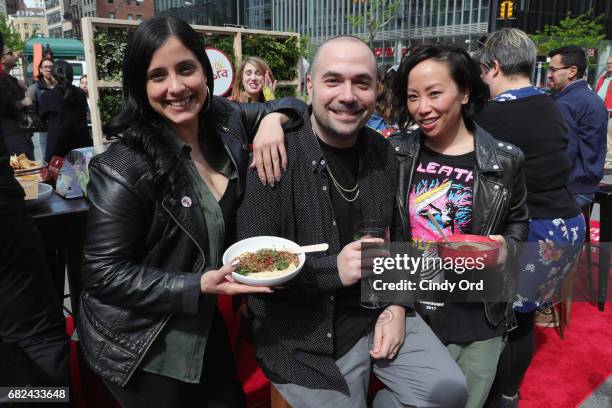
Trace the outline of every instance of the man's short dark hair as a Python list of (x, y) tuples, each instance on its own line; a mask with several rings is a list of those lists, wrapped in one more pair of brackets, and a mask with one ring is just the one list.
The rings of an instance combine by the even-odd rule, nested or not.
[(551, 58), (560, 54), (563, 65), (570, 67), (571, 66), (575, 66), (577, 69), (577, 80), (583, 77), (586, 71), (587, 65), (587, 59), (585, 51), (580, 47), (572, 45), (570, 46), (566, 46), (555, 49), (549, 52), (548, 56)]

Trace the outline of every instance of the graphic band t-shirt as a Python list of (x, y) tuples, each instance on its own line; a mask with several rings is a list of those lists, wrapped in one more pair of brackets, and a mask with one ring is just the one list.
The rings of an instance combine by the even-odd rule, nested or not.
[(440, 237), (438, 233), (428, 217), (428, 212), (432, 214), (439, 225), (447, 235), (469, 233), (472, 211), (473, 170), (475, 159), (473, 152), (457, 156), (443, 155), (423, 146), (408, 200), (410, 217), (410, 222), (412, 229), (412, 240), (418, 242), (437, 241)]
[[(425, 252), (425, 256), (437, 256), (435, 243), (441, 237), (427, 215), (431, 213), (437, 223), (447, 235), (471, 233), (475, 154), (471, 152), (462, 155), (452, 156), (441, 154), (423, 146), (407, 201), (412, 231), (412, 242)], [(464, 343), (477, 340), (483, 340), (498, 336), (503, 328), (490, 326), (484, 313), (483, 303), (445, 303), (443, 298), (428, 297), (428, 293), (424, 292), (418, 302), (417, 309), (443, 343)], [(436, 269), (421, 271), (421, 279), (442, 282), (444, 278), (444, 271)]]

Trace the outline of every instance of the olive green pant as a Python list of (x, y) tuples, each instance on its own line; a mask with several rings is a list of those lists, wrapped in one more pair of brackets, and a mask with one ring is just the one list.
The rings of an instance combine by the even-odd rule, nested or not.
[(456, 362), (467, 379), (468, 393), (468, 400), (465, 408), (482, 408), (486, 400), (496, 374), (498, 361), (505, 345), (504, 336), (498, 336), (490, 339), (461, 344), (448, 344), (447, 348), (451, 356)]

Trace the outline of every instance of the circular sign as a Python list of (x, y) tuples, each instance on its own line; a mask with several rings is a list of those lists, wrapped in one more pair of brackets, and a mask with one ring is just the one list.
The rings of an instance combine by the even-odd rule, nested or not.
[(207, 47), (206, 52), (211, 64), (214, 80), (214, 90), (213, 94), (219, 96), (224, 95), (231, 89), (234, 78), (234, 70), (230, 58), (222, 51), (216, 48), (211, 47)]

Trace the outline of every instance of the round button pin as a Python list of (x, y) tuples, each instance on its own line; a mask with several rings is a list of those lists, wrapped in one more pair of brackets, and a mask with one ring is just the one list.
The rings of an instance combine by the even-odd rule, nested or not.
[(182, 203), (183, 207), (187, 208), (191, 207), (192, 203), (191, 197), (185, 196), (181, 199), (181, 205)]

